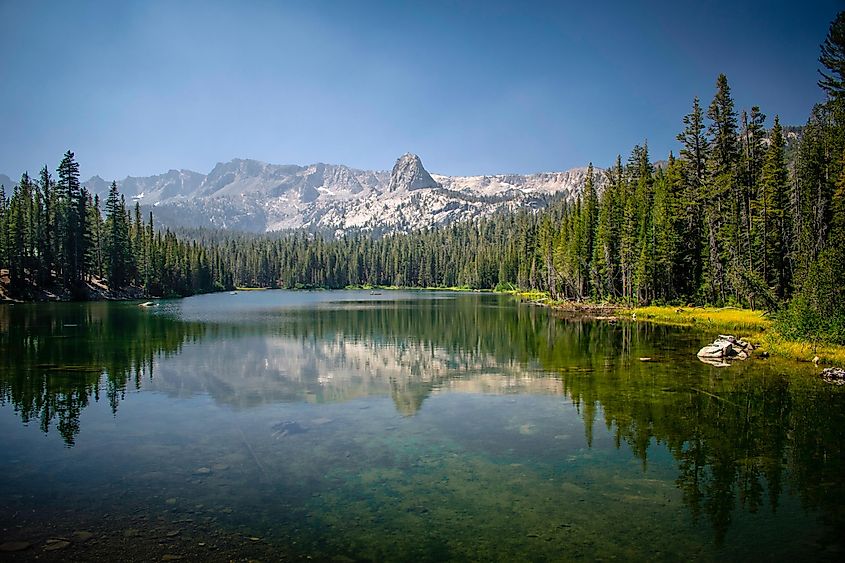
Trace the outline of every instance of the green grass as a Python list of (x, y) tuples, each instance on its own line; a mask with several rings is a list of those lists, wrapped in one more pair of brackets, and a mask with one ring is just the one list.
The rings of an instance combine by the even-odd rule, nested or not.
[(695, 326), (725, 333), (729, 332), (760, 345), (762, 351), (766, 351), (773, 355), (809, 362), (818, 357), (819, 363), (845, 366), (845, 346), (803, 341), (789, 340), (775, 330), (773, 321), (764, 312), (733, 308), (666, 307), (650, 306), (634, 308), (629, 311), (640, 320), (679, 326)]
[(438, 287), (433, 287), (429, 286), (421, 289), (433, 291), (446, 291), (469, 292), (488, 292), (491, 290), (481, 289), (475, 289), (468, 286), (460, 286)]
[(528, 290), (528, 291), (519, 289), (512, 286), (510, 289), (500, 289), (493, 290), (497, 293), (516, 296), (523, 300), (529, 300), (546, 304), (552, 304), (561, 303), (561, 301), (551, 299), (548, 292), (536, 290)]
[(377, 285), (366, 285), (350, 285), (345, 287), (345, 289), (354, 290), (385, 290), (389, 291), (398, 290), (435, 291), (475, 292), (487, 292), (491, 290), (475, 289), (468, 286), (449, 286), (445, 287), (437, 286), (418, 287), (414, 286), (405, 286), (387, 285), (383, 286)]
[(550, 305), (557, 302), (549, 297), (548, 293), (540, 291), (524, 291), (514, 290), (512, 291), (506, 291), (502, 293), (515, 295), (521, 299), (550, 304)]
[(630, 310), (631, 314), (636, 314), (637, 318), (662, 323), (685, 326), (695, 326), (723, 331), (744, 332), (743, 337), (769, 329), (772, 324), (772, 320), (768, 318), (764, 312), (745, 309), (729, 308), (671, 307), (657, 306), (649, 306), (647, 307), (638, 307)]
[(764, 349), (775, 355), (795, 359), (801, 361), (813, 361), (814, 357), (819, 357), (819, 364), (845, 366), (845, 346), (830, 344), (787, 340), (779, 335), (776, 331), (768, 331), (760, 336), (759, 341)]

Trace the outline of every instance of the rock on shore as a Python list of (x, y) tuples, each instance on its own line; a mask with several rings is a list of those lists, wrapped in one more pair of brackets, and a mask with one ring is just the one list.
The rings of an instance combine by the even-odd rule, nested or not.
[(700, 361), (719, 367), (724, 367), (730, 365), (726, 360), (746, 360), (754, 349), (753, 345), (731, 335), (719, 335), (712, 344), (705, 346), (698, 351), (697, 356)]

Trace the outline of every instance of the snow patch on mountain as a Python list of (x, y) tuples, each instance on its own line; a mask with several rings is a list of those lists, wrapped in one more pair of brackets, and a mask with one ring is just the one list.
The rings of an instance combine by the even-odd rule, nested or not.
[[(366, 171), (339, 165), (317, 163), (306, 166), (270, 164), (254, 160), (238, 159), (218, 164), (206, 175), (188, 170), (172, 170), (160, 175), (142, 178), (128, 177), (117, 184), (129, 202), (136, 201), (146, 210), (153, 209), (157, 225), (220, 228), (260, 232), (303, 228), (340, 234), (354, 230), (377, 232), (403, 232), (481, 217), (502, 210), (545, 207), (551, 197), (576, 198), (584, 186), (587, 168), (576, 168), (568, 171), (525, 175), (505, 174), (486, 176), (450, 176), (428, 173), (418, 155), (407, 153), (398, 158), (391, 171)], [(92, 193), (106, 195), (110, 183), (96, 176), (84, 183)], [(600, 189), (604, 182), (602, 170), (596, 170), (596, 184)]]

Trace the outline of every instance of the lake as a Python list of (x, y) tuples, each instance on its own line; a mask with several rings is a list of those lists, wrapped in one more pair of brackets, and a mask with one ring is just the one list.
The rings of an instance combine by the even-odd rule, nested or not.
[(3, 305), (0, 311), (0, 543), (9, 542), (9, 560), (176, 560), (278, 559), (424, 561), (841, 559), (845, 512), (845, 390), (822, 383), (814, 367), (778, 359), (754, 359), (721, 369), (698, 362), (694, 353), (718, 331), (572, 318), (501, 295), (410, 291), (336, 291), (312, 292), (256, 291), (166, 300), (151, 308), (116, 302)]

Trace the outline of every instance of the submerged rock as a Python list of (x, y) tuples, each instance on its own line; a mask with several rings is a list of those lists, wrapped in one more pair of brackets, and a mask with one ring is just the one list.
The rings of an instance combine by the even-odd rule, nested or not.
[(75, 539), (81, 542), (85, 542), (94, 537), (94, 534), (91, 532), (82, 530), (84, 531), (77, 531), (73, 534)]
[(299, 434), (307, 432), (307, 429), (295, 421), (283, 421), (273, 425), (272, 429), (274, 430), (273, 437), (278, 438), (288, 437), (295, 434)]
[(44, 551), (54, 551), (64, 549), (70, 546), (72, 542), (62, 539), (48, 539), (44, 547)]
[(725, 367), (730, 367), (731, 364), (727, 362), (722, 358), (715, 358), (699, 357), (698, 359), (703, 363), (716, 367), (720, 368)]
[(821, 374), (822, 379), (826, 382), (837, 385), (845, 385), (845, 369), (840, 368), (836, 367), (830, 367), (823, 370)]

